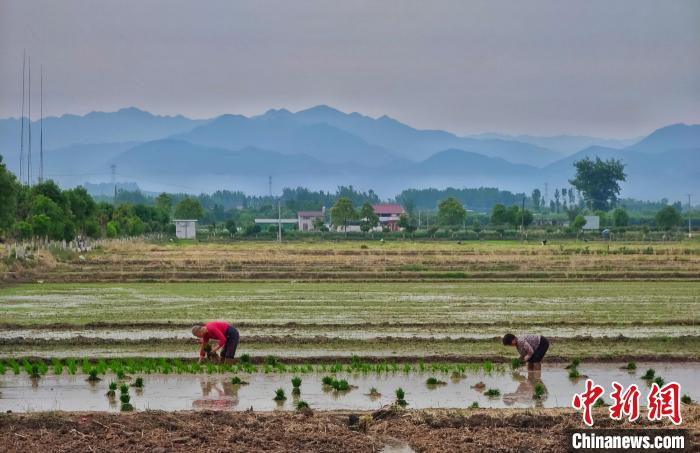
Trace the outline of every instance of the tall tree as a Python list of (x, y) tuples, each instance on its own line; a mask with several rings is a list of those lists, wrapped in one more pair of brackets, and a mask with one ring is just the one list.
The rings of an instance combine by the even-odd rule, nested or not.
[(666, 206), (656, 213), (655, 219), (657, 226), (662, 229), (668, 231), (672, 229), (680, 224), (682, 220), (681, 216), (676, 209), (672, 206)]
[(372, 205), (366, 201), (361, 208), (359, 215), (361, 222), (360, 227), (362, 232), (367, 232), (371, 230), (379, 225), (379, 218), (375, 212)]
[(191, 219), (196, 220), (201, 219), (204, 215), (204, 211), (198, 199), (190, 197), (186, 197), (180, 201), (176, 207), (174, 214), (176, 218), (183, 219)]
[(455, 230), (460, 229), (463, 225), (467, 215), (466, 211), (460, 202), (455, 197), (450, 197), (441, 201), (438, 207), (438, 216), (437, 220), (439, 225), (445, 228)]
[(558, 188), (556, 188), (554, 194), (555, 202), (556, 212), (559, 213), (561, 204), (560, 201), (560, 193)]
[(583, 194), (587, 206), (591, 209), (608, 211), (616, 202), (621, 189), (619, 183), (625, 181), (626, 175), (624, 171), (625, 165), (619, 160), (611, 159), (604, 161), (597, 157), (594, 161), (588, 158), (574, 162), (576, 173), (575, 179), (569, 181), (575, 188)]
[(502, 204), (496, 204), (492, 209), (490, 221), (491, 224), (496, 226), (503, 225), (508, 223), (507, 212), (506, 207)]
[(19, 189), (19, 185), (16, 180), (15, 176), (7, 170), (2, 158), (0, 155), (0, 233), (8, 231), (15, 221), (17, 206), (17, 197)]
[(539, 210), (541, 201), (542, 201), (541, 197), (541, 193), (539, 189), (537, 188), (532, 191), (531, 199), (532, 197), (533, 206), (535, 210)]
[(155, 201), (156, 207), (169, 215), (172, 209), (172, 198), (169, 194), (165, 193), (161, 193), (156, 197)]
[(347, 232), (347, 224), (351, 221), (357, 219), (357, 212), (354, 210), (351, 199), (345, 197), (341, 197), (336, 200), (335, 204), (331, 209), (331, 223), (337, 227), (342, 227), (345, 232)]
[(624, 209), (620, 208), (616, 208), (612, 213), (613, 226), (618, 227), (624, 227), (628, 225), (629, 221), (629, 215)]

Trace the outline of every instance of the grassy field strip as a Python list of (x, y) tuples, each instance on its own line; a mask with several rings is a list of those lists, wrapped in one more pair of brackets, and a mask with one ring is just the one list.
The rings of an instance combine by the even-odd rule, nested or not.
[(102, 285), (98, 284), (32, 284), (0, 288), (0, 302), (4, 323), (23, 325), (54, 323), (84, 324), (94, 322), (128, 323), (139, 322), (170, 322), (181, 323), (223, 318), (239, 323), (279, 323), (290, 322), (316, 324), (330, 323), (345, 324), (362, 324), (375, 322), (418, 323), (509, 323), (526, 326), (529, 322), (564, 323), (572, 321), (594, 324), (603, 322), (614, 324), (695, 322), (700, 320), (700, 282), (607, 282), (603, 283), (551, 283), (444, 284), (408, 283), (404, 284), (260, 283), (234, 283), (218, 284), (196, 283)]

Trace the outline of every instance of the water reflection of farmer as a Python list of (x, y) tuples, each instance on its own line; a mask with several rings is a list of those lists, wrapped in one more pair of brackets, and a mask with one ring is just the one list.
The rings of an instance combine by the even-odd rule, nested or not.
[(225, 363), (233, 363), (233, 361), (239, 341), (239, 334), (238, 330), (226, 321), (213, 321), (206, 324), (200, 324), (192, 327), (192, 333), (200, 339), (199, 363), (203, 362), (207, 355), (206, 346), (210, 340), (214, 340), (218, 343), (211, 349), (211, 356), (216, 360), (219, 358), (218, 351), (220, 350), (221, 361), (225, 361)]
[(199, 399), (193, 401), (193, 407), (197, 409), (221, 410), (230, 409), (238, 405), (239, 401), (237, 389), (236, 387), (227, 382), (213, 382), (207, 378), (200, 381), (203, 398)]
[[(527, 379), (518, 373), (513, 373), (513, 379), (519, 382), (517, 389), (513, 393), (508, 393), (503, 396), (503, 402), (509, 406), (516, 403), (527, 404), (531, 403), (534, 399), (539, 406), (543, 403), (547, 395), (547, 390), (539, 376), (538, 373), (527, 373)], [(539, 399), (534, 398), (535, 387), (538, 383), (542, 385), (543, 392)]]

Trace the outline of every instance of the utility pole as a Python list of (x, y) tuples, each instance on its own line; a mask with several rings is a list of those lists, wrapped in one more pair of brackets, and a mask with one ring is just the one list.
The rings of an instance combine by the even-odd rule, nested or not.
[(282, 240), (281, 218), (281, 201), (278, 197), (278, 235), (277, 239), (280, 243)]
[(691, 218), (691, 194), (689, 193), (687, 194), (688, 200), (688, 239), (692, 238)]
[(524, 241), (524, 227), (525, 207), (525, 197), (523, 196), (522, 200), (521, 219), (521, 241)]
[(116, 185), (116, 167), (115, 163), (110, 165), (111, 175), (111, 182), (113, 186), (113, 205), (116, 207), (117, 190)]
[(268, 179), (269, 192), (269, 196), (272, 200), (272, 176), (269, 176)]

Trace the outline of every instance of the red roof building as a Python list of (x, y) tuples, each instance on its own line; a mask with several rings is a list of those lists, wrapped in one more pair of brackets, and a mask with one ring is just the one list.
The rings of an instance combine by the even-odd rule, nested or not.
[(373, 207), (375, 213), (379, 218), (380, 225), (387, 228), (391, 231), (400, 231), (398, 224), (400, 216), (406, 212), (400, 204), (375, 204)]

